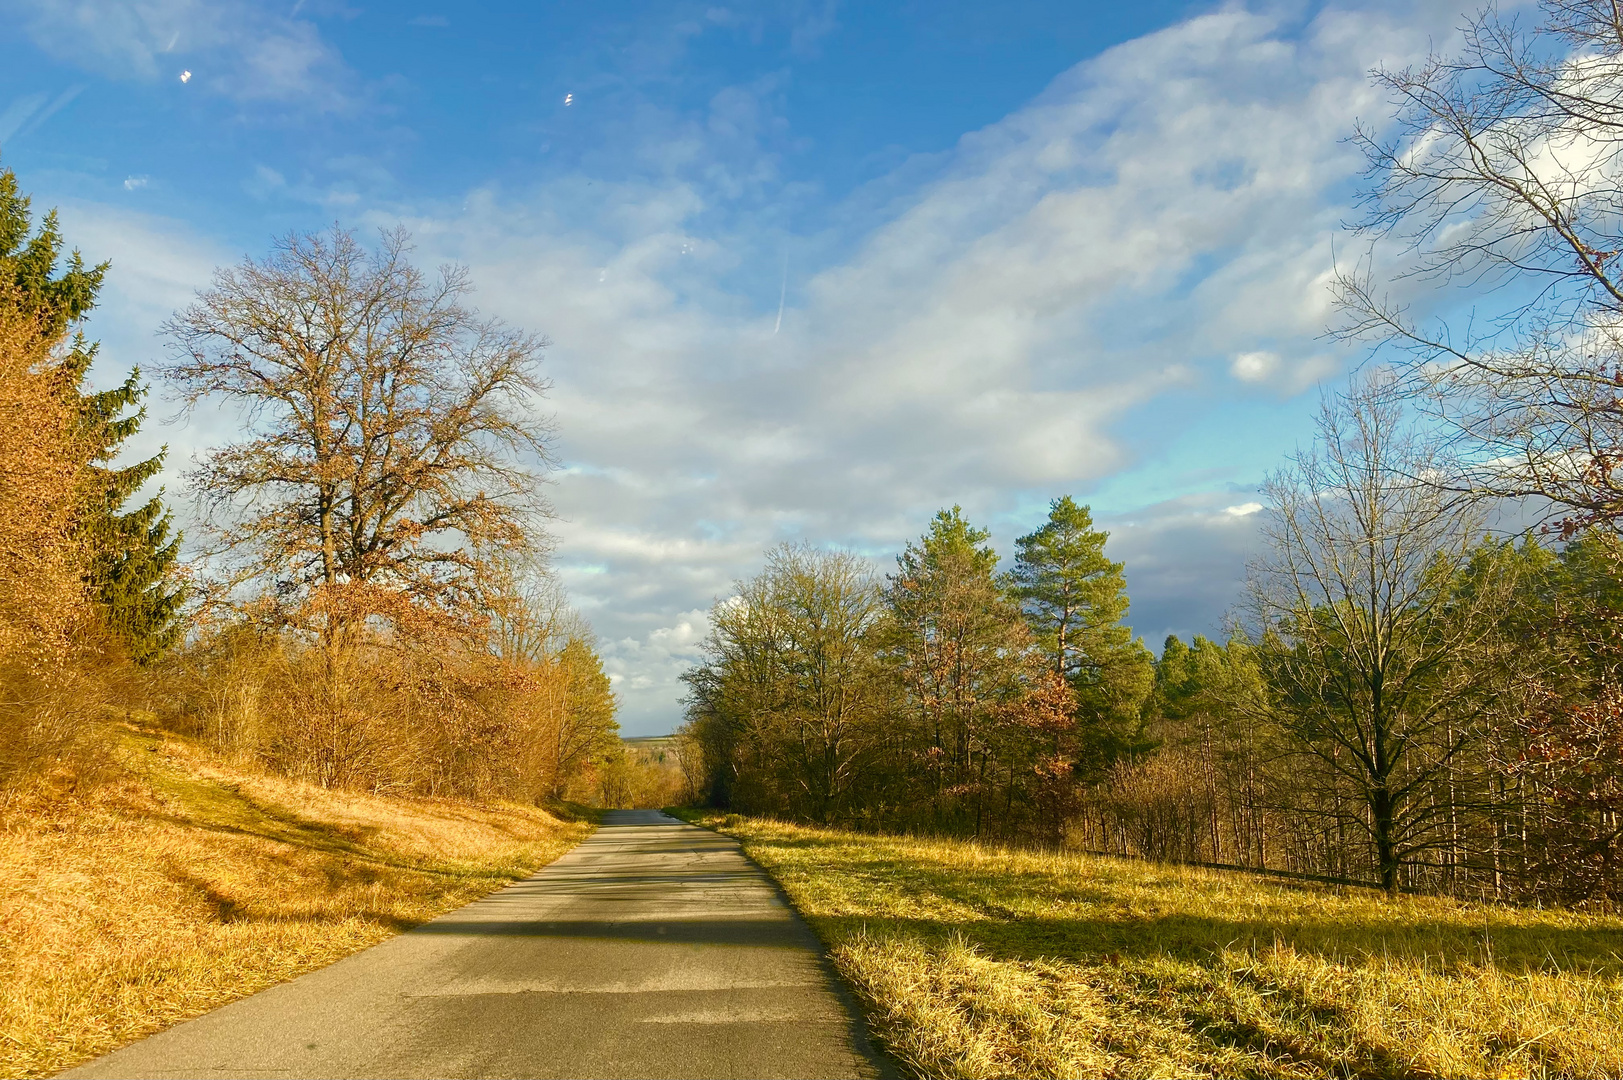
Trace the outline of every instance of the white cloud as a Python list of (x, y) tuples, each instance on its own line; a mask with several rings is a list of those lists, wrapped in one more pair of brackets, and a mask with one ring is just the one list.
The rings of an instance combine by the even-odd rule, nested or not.
[[(1342, 361), (1323, 352), (1325, 272), (1357, 156), (1341, 139), (1359, 111), (1380, 112), (1364, 74), (1395, 42), (1423, 51), (1426, 38), (1401, 36), (1377, 14), (1325, 13), (1293, 40), (1271, 18), (1231, 7), (1127, 44), (1067, 73), (1029, 106), (964, 140), (949, 160), (865, 235), (817, 243), (850, 253), (791, 283), (779, 327), (781, 243), (698, 225), (772, 174), (735, 148), (768, 140), (774, 120), (758, 106), (771, 87), (717, 97), (704, 138), (732, 148), (725, 177), (694, 172), (687, 162), (712, 159), (697, 143), (649, 151), (669, 169), (665, 183), (597, 183), (593, 200), (561, 185), (527, 200), (475, 192), (461, 212), (424, 214), (410, 222), (428, 256), (470, 262), (483, 305), (556, 341), (550, 364), (567, 472), (556, 486), (560, 564), (607, 641), (633, 730), (674, 723), (680, 651), (662, 644), (676, 612), (700, 611), (758, 566), (761, 549), (788, 536), (847, 544), (885, 559), (940, 506), (960, 502), (975, 520), (994, 521), (1026, 493), (1076, 492), (1139, 463), (1118, 426), (1167, 392), (1221, 392), (1228, 376), (1275, 401), (1336, 373)], [(1136, 627), (1207, 631), (1232, 598), (1260, 507), (1219, 492), (1193, 510), (1180, 502), (1118, 533), (1134, 587)], [(1198, 550), (1193, 568), (1224, 560), (1221, 580), (1204, 580), (1177, 559)], [(1177, 611), (1203, 611), (1208, 625), (1180, 623)]]
[(1314, 353), (1287, 360), (1275, 352), (1261, 350), (1240, 353), (1234, 357), (1229, 366), (1230, 376), (1243, 383), (1271, 387), (1287, 395), (1292, 396), (1321, 381), (1341, 374), (1342, 364), (1340, 358), (1322, 353)]
[(1258, 383), (1267, 381), (1279, 368), (1281, 360), (1277, 354), (1266, 351), (1244, 352), (1236, 356), (1230, 366), (1230, 372), (1237, 379), (1243, 382)]
[(622, 724), (630, 717), (669, 717), (673, 710), (673, 688), (679, 686), (680, 675), (700, 660), (699, 645), (709, 631), (708, 611), (695, 609), (679, 614), (673, 624), (655, 627), (641, 636), (599, 642), (599, 649), (622, 711)]
[(331, 109), (348, 104), (353, 76), (335, 49), (324, 39), (315, 23), (283, 8), (246, 0), (0, 0), (0, 15), (12, 21), (40, 47), (60, 59), (107, 77), (151, 82), (166, 77), (196, 83), (239, 100), (296, 103)]
[[(667, 730), (677, 719), (678, 675), (694, 659), (709, 605), (757, 567), (762, 549), (785, 537), (851, 545), (883, 562), (941, 506), (955, 503), (1002, 534), (1031, 525), (1015, 511), (1138, 468), (1160, 436), (1157, 404), (1176, 394), (1219, 409), (1227, 399), (1280, 400), (1339, 370), (1319, 339), (1327, 318), (1324, 277), (1357, 155), (1341, 140), (1357, 113), (1381, 114), (1363, 74), (1377, 60), (1425, 50), (1427, 39), (1372, 13), (1323, 13), (1301, 32), (1233, 6), (1124, 45), (1065, 74), (1027, 108), (964, 138), (952, 154), (921, 171), (910, 165), (832, 213), (827, 233), (788, 237), (760, 207), (788, 197), (771, 147), (783, 134), (772, 81), (716, 95), (700, 123), (676, 124), (636, 152), (652, 180), (571, 177), (530, 193), (475, 191), (455, 207), (424, 207), (406, 217), (428, 266), (448, 257), (470, 263), (481, 306), (556, 341), (548, 361), (565, 471), (556, 480), (560, 573), (600, 634), (631, 733)], [(1246, 477), (1214, 476), (1208, 491), (1111, 518), (1113, 557), (1127, 560), (1135, 628), (1156, 644), (1164, 633), (1212, 632), (1237, 593), (1262, 506), (1237, 499)], [(207, 275), (169, 243), (174, 290), (150, 281), (152, 326)], [(266, 194), (293, 186), (262, 167), (249, 186)], [(392, 225), (396, 213), (372, 210), (365, 221)], [(783, 256), (796, 248), (785, 291)]]

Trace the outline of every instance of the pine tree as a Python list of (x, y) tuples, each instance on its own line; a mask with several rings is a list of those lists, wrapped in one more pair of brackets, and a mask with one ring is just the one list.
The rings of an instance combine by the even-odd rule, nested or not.
[[(71, 394), (81, 419), (89, 479), (75, 533), (85, 548), (85, 576), (88, 589), (102, 608), (106, 624), (134, 661), (147, 662), (172, 643), (178, 632), (176, 620), (183, 593), (172, 578), (181, 540), (162, 501), (162, 492), (130, 511), (124, 505), (144, 484), (162, 470), (167, 448), (147, 460), (118, 468), (112, 464), (126, 440), (137, 432), (146, 414), (140, 403), (146, 392), (136, 368), (120, 386), (101, 392), (87, 390), (86, 381), (98, 348), (78, 332), (57, 359), (63, 392)], [(19, 302), (49, 338), (58, 338), (92, 310), (110, 264), (87, 265), (76, 249), (58, 274), (63, 242), (55, 211), (48, 213), (34, 232), (29, 197), (20, 193), (14, 172), (0, 169), (0, 279), (16, 283)]]
[(888, 577), (883, 595), (890, 614), (885, 651), (905, 691), (914, 753), (929, 802), (933, 827), (982, 833), (986, 809), (996, 811), (998, 800), (992, 797), (993, 782), (1005, 774), (1008, 744), (1018, 738), (1008, 710), (1028, 694), (1032, 639), (1017, 607), (1000, 587), (995, 573), (998, 556), (988, 542), (989, 533), (968, 523), (956, 505), (935, 515), (927, 532), (897, 557), (897, 571)]
[(1117, 755), (1141, 748), (1140, 710), (1153, 685), (1153, 657), (1120, 621), (1129, 609), (1122, 563), (1110, 561), (1103, 552), (1108, 533), (1094, 528), (1089, 509), (1066, 495), (1051, 502), (1049, 518), (1039, 529), (1016, 540), (1017, 560), (1005, 583), (1023, 610), (1034, 635), (1076, 694), (1080, 712), (1093, 732), (1095, 764), (1101, 766)]

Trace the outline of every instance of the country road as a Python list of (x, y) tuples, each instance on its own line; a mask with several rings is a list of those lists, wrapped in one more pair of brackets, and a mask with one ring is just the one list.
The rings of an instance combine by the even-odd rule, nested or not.
[(531, 877), (357, 955), (170, 1029), (63, 1074), (69, 1077), (868, 1077), (888, 1074), (810, 931), (734, 841), (653, 811), (610, 811), (599, 830), (574, 850)]

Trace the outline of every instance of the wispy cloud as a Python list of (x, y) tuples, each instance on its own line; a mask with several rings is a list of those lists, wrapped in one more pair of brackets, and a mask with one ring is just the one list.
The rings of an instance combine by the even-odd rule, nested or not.
[(0, 116), (0, 147), (15, 139), (24, 137), (41, 126), (80, 95), (86, 87), (81, 84), (69, 87), (52, 98), (46, 93), (29, 94), (15, 100)]
[[(1006, 541), (1061, 491), (1083, 496), (1109, 479), (1144, 475), (1154, 448), (1177, 435), (1164, 405), (1181, 400), (1184, 416), (1295, 395), (1346, 362), (1324, 345), (1330, 248), (1360, 161), (1342, 139), (1357, 114), (1381, 115), (1364, 77), (1372, 63), (1409, 60), (1450, 23), (1427, 14), (1323, 11), (1304, 27), (1233, 5), (1119, 47), (1066, 73), (1035, 101), (927, 163), (912, 162), (827, 214), (828, 227), (794, 234), (781, 223), (801, 192), (781, 176), (781, 155), (791, 139), (778, 75), (721, 91), (695, 113), (648, 112), (614, 140), (627, 157), (524, 191), (490, 189), (404, 213), (426, 264), (452, 258), (471, 264), (481, 306), (556, 341), (548, 361), (565, 468), (556, 485), (561, 574), (602, 635), (630, 731), (653, 731), (675, 722), (679, 672), (692, 658), (710, 603), (757, 567), (763, 547), (792, 536), (851, 546), (883, 562), (941, 506), (957, 502)], [(1246, 485), (1259, 480), (1202, 460), (1202, 489), (1107, 512), (1113, 556), (1127, 560), (1135, 629), (1148, 635), (1217, 631), (1264, 513)], [(247, 184), (265, 196), (302, 192), (304, 180), (261, 166)], [(393, 225), (401, 208), (356, 205), (364, 222)], [(702, 25), (660, 39), (672, 52)], [(172, 440), (202, 445), (211, 434), (201, 429)], [(653, 68), (666, 53), (652, 50), (634, 61)], [(583, 76), (576, 89), (615, 90)], [(734, 17), (718, 7), (710, 26)]]
[[(632, 724), (671, 723), (678, 686), (648, 649), (755, 567), (763, 546), (797, 535), (884, 555), (918, 530), (932, 509), (955, 502), (988, 523), (1142, 465), (1139, 438), (1122, 439), (1122, 425), (1167, 395), (1290, 395), (1337, 373), (1344, 359), (1325, 351), (1325, 276), (1357, 156), (1341, 139), (1359, 112), (1380, 113), (1364, 76), (1371, 63), (1424, 50), (1426, 37), (1376, 14), (1327, 11), (1301, 31), (1261, 14), (1231, 7), (1127, 44), (1065, 74), (1028, 107), (965, 139), (924, 184), (888, 199), (889, 211), (863, 236), (806, 238), (804, 248), (835, 252), (791, 284), (781, 273), (782, 236), (769, 240), (715, 224), (773, 189), (771, 87), (718, 95), (706, 126), (665, 145), (666, 181), (612, 184), (538, 191), (533, 201), (478, 192), (455, 214), (425, 213), (412, 222), (426, 250), (471, 262), (486, 305), (550, 335), (567, 473), (556, 488), (565, 575), (599, 620)], [(1120, 525), (1141, 629), (1210, 629), (1233, 598), (1257, 515), (1228, 489)], [(1198, 550), (1220, 579), (1196, 589), (1170, 552)]]
[(185, 81), (238, 100), (294, 103), (326, 109), (340, 108), (352, 103), (355, 79), (335, 48), (323, 38), (315, 22), (286, 7), (243, 0), (0, 0), (0, 11), (41, 48), (55, 56), (103, 77), (149, 81), (179, 77), (183, 68), (188, 70)]
[(48, 95), (44, 93), (32, 93), (15, 98), (0, 114), (0, 148), (3, 148), (12, 137), (48, 101)]

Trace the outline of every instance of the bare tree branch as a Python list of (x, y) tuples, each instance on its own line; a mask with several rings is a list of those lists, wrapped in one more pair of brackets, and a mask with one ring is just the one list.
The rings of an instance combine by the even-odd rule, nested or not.
[(366, 252), (352, 233), (335, 228), (326, 235), (289, 235), (263, 263), (252, 259), (216, 273), (212, 287), (164, 326), (174, 349), (163, 374), (189, 408), (222, 401), (238, 405), (245, 419), (245, 437), (207, 453), (189, 479), (215, 535), (214, 554), (226, 557), (239, 582), (255, 581), (288, 603), (308, 599), (318, 590), (401, 598), (411, 610), (459, 620), (489, 609), (503, 579), (494, 556), (517, 556), (544, 546), (541, 472), (550, 462), (549, 427), (532, 409), (547, 386), (534, 369), (546, 342), (479, 315), (461, 302), (471, 288), (465, 269), (450, 266), (430, 280), (409, 262), (409, 237), (401, 230), (383, 233), (376, 251)]

